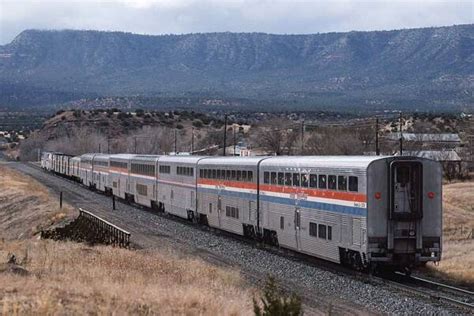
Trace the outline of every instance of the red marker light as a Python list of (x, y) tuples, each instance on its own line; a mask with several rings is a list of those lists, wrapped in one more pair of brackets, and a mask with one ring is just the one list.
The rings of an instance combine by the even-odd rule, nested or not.
[(382, 195), (381, 196), (381, 192), (376, 192), (375, 195), (375, 199), (380, 200)]
[(427, 196), (429, 197), (427, 198), (433, 199), (435, 197), (435, 193), (433, 192), (428, 192)]

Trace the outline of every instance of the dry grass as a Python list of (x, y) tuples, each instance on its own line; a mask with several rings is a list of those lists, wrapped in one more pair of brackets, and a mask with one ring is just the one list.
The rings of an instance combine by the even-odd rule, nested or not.
[(93, 247), (68, 242), (28, 241), (0, 245), (2, 255), (5, 259), (8, 252), (14, 252), (30, 274), (26, 277), (10, 273), (0, 273), (0, 309), (5, 314), (17, 312), (31, 314), (69, 314), (73, 313), (130, 314), (229, 315), (251, 314), (251, 302), (252, 292), (244, 287), (238, 271), (226, 270), (213, 266), (196, 259), (182, 258), (171, 252), (163, 253), (134, 251), (102, 246)]
[(442, 278), (467, 285), (474, 288), (474, 182), (457, 182), (459, 183), (448, 184), (443, 186), (443, 216), (444, 224), (443, 231), (444, 235), (442, 260), (438, 266), (430, 266), (428, 271)]
[[(70, 242), (57, 242), (32, 238), (37, 231), (73, 214), (72, 208), (68, 206), (59, 211), (57, 197), (52, 197), (42, 185), (32, 179), (4, 167), (0, 166), (0, 311), (3, 315), (18, 314), (159, 314), (198, 315), (238, 315), (251, 314), (254, 290), (244, 283), (237, 270), (225, 269), (206, 263), (201, 260), (184, 256), (171, 250), (162, 249), (158, 252), (144, 251), (135, 251), (103, 246), (93, 247)], [(18, 266), (7, 264), (8, 253), (14, 253), (17, 259)], [(13, 271), (16, 266), (28, 270), (28, 275), (21, 275)]]
[(59, 209), (59, 201), (57, 197), (53, 197), (44, 186), (33, 179), (25, 176), (4, 166), (0, 166), (0, 237), (7, 240), (29, 238), (40, 231), (42, 228), (50, 226), (74, 214), (74, 210), (69, 205), (64, 205), (63, 209)]

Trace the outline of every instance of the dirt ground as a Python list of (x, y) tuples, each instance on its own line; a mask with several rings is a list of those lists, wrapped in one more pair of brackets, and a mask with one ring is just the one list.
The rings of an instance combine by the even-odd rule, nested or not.
[(91, 247), (84, 244), (37, 239), (36, 233), (43, 228), (75, 215), (74, 210), (67, 205), (60, 211), (57, 197), (53, 196), (39, 183), (0, 165), (0, 312), (4, 315), (19, 314), (153, 314), (206, 315), (240, 315), (252, 313), (252, 299), (256, 292), (244, 282), (238, 270), (224, 269), (194, 258), (190, 258), (166, 249), (159, 251), (131, 250), (102, 246)]
[(443, 240), (443, 250), (442, 259), (438, 266), (429, 265), (427, 271), (439, 277), (453, 281), (474, 288), (474, 181), (468, 182), (461, 182), (443, 185)]

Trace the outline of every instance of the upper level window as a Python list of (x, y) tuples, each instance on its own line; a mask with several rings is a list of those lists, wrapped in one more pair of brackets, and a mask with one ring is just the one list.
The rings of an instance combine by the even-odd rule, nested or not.
[(278, 181), (278, 185), (284, 185), (284, 173), (282, 172), (278, 172), (277, 179)]
[(159, 167), (159, 171), (160, 173), (169, 174), (171, 170), (171, 167), (167, 165), (160, 165)]
[(337, 179), (335, 175), (329, 175), (328, 178), (328, 189), (335, 190), (337, 189)]
[(311, 188), (316, 188), (317, 186), (317, 175), (315, 174), (310, 174), (310, 178), (309, 185)]
[(264, 172), (264, 184), (269, 184), (270, 182), (270, 176), (269, 172)]
[(347, 176), (338, 176), (338, 190), (345, 191), (347, 191)]
[(271, 183), (272, 185), (276, 185), (277, 183), (277, 173), (275, 172), (271, 172)]
[(298, 173), (293, 173), (293, 186), (300, 186), (300, 174)]
[(356, 192), (358, 192), (358, 177), (354, 176), (349, 176), (349, 191)]
[(322, 189), (326, 189), (327, 187), (327, 179), (326, 175), (319, 175), (318, 179), (319, 181), (319, 188)]
[(304, 187), (308, 187), (309, 183), (309, 175), (307, 174), (301, 174), (301, 186)]

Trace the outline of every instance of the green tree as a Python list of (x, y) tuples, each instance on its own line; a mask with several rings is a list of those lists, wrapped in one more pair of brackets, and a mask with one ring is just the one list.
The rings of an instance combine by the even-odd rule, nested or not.
[(255, 298), (253, 300), (254, 312), (256, 316), (296, 316), (303, 315), (301, 298), (295, 294), (287, 295), (280, 290), (275, 279), (269, 276), (263, 291), (263, 295), (261, 298), (261, 304), (259, 304)]

